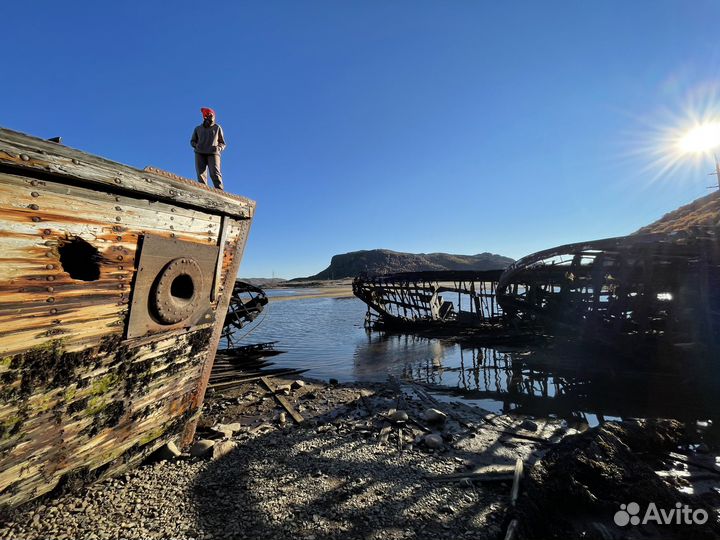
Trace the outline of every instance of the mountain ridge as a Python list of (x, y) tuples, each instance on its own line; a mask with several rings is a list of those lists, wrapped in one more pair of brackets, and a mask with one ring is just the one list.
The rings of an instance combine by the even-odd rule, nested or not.
[(322, 280), (350, 278), (362, 273), (373, 275), (387, 274), (400, 272), (421, 271), (456, 270), (481, 270), (502, 269), (515, 261), (511, 258), (487, 252), (471, 255), (463, 255), (438, 252), (434, 253), (422, 253), (416, 254), (383, 249), (372, 249), (355, 251), (332, 256), (329, 266), (324, 270), (312, 276), (296, 278), (290, 281), (301, 280)]

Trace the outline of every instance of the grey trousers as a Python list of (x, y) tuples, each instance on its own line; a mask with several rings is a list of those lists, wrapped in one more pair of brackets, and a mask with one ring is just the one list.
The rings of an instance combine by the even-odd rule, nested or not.
[(195, 162), (198, 181), (208, 186), (207, 177), (207, 173), (206, 169), (208, 169), (215, 188), (223, 189), (221, 169), (221, 159), (219, 154), (205, 154), (195, 153)]

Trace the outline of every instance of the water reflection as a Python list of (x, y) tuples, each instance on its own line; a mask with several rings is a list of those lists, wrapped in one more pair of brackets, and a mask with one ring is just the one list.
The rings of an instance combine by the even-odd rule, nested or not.
[(362, 325), (366, 306), (358, 300), (322, 298), (273, 303), (262, 324), (251, 330), (246, 342), (278, 341), (276, 347), (288, 353), (273, 358), (276, 366), (308, 369), (308, 376), (325, 379), (336, 378), (342, 381), (384, 381), (390, 375), (417, 382), (442, 391), (452, 398), (470, 400), (488, 409), (499, 412), (516, 411), (536, 415), (587, 419), (591, 424), (610, 417), (660, 417), (711, 418), (715, 416), (717, 388), (712, 377), (700, 377), (687, 372), (656, 373), (629, 366), (626, 361), (570, 343), (557, 343), (520, 347), (482, 347), (404, 334), (367, 333)]

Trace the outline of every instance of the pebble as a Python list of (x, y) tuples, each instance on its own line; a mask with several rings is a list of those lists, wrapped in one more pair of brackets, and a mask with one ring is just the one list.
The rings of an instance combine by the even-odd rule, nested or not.
[(423, 441), (426, 446), (431, 449), (437, 449), (441, 448), (444, 444), (443, 440), (441, 436), (437, 434), (428, 434), (423, 437)]
[(398, 410), (391, 413), (389, 417), (392, 422), (397, 423), (404, 423), (408, 421), (409, 417), (406, 411), (402, 410)]
[(199, 440), (191, 446), (189, 452), (192, 457), (202, 457), (208, 454), (215, 444), (213, 440), (204, 439)]
[(221, 458), (225, 456), (234, 450), (237, 446), (235, 442), (227, 440), (216, 443), (212, 446), (212, 459), (217, 459)]
[(427, 408), (423, 413), (423, 417), (428, 423), (435, 424), (444, 424), (447, 419), (447, 414), (434, 408)]

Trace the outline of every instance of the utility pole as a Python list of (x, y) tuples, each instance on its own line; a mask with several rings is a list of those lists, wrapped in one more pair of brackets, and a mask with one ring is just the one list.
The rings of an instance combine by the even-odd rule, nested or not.
[(711, 173), (708, 174), (711, 176), (716, 176), (717, 178), (718, 185), (716, 186), (708, 186), (708, 189), (719, 189), (720, 191), (720, 164), (718, 161), (717, 155), (714, 155), (715, 161), (715, 172)]

